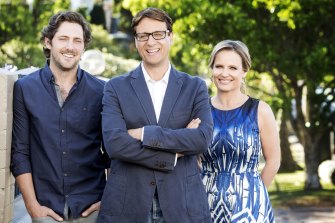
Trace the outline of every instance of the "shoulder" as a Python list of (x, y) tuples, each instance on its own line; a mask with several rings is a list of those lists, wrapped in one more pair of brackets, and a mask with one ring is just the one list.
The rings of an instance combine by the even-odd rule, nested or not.
[(270, 106), (265, 102), (260, 100), (258, 107), (258, 116), (259, 124), (261, 128), (261, 129), (266, 125), (270, 124), (271, 123), (275, 123), (275, 117), (273, 112)]
[(263, 116), (263, 117), (266, 116), (271, 115), (272, 117), (273, 113), (271, 107), (265, 102), (261, 100), (259, 100), (258, 108), (259, 114)]
[(97, 78), (97, 77), (90, 74), (85, 71), (84, 70), (83, 75), (81, 82), (84, 81), (85, 89), (88, 90), (98, 93), (100, 95), (104, 94), (103, 93), (103, 90), (106, 83), (104, 80)]
[(138, 78), (139, 73), (138, 69), (135, 69), (128, 72), (118, 76), (116, 76), (112, 78), (107, 82), (106, 86), (124, 86), (124, 84), (129, 84), (132, 79)]
[(40, 83), (40, 75), (43, 75), (43, 69), (41, 69), (34, 71), (34, 72), (27, 75), (25, 75), (19, 78), (15, 83), (15, 85), (19, 85), (23, 87), (26, 86), (26, 87), (33, 86), (37, 83)]

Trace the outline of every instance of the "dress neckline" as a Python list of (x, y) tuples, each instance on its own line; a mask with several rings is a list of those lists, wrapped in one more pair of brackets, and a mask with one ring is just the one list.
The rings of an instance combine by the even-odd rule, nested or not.
[(209, 100), (210, 106), (214, 109), (219, 111), (226, 112), (233, 111), (241, 108), (251, 100), (251, 98), (249, 95), (248, 98), (244, 103), (239, 106), (235, 108), (225, 110), (214, 107), (211, 101), (211, 97)]

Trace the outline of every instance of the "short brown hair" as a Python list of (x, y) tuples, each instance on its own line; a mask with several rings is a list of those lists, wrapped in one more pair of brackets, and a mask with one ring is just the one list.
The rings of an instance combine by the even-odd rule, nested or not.
[(136, 34), (136, 32), (135, 28), (140, 22), (143, 18), (148, 18), (160, 21), (166, 23), (167, 29), (168, 30), (171, 32), (172, 32), (172, 28), (173, 22), (169, 15), (164, 11), (160, 9), (156, 8), (149, 7), (137, 13), (133, 19), (132, 22), (131, 26), (133, 30), (133, 33)]

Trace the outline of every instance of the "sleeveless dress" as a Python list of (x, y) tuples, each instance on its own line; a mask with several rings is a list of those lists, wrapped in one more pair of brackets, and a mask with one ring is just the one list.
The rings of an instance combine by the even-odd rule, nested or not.
[(242, 106), (235, 109), (229, 110), (221, 110), (214, 108), (211, 103), (211, 110), (214, 123), (213, 139), (208, 150), (201, 156), (202, 170), (202, 178), (208, 198), (213, 223), (274, 223), (275, 221), (269, 197), (267, 190), (260, 177), (258, 170), (260, 154), (261, 154), (261, 144), (257, 116), (259, 100), (250, 97)]

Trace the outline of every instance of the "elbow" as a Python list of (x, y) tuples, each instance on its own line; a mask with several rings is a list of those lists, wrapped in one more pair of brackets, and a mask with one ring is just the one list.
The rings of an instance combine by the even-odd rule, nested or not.
[(279, 170), (281, 164), (281, 160), (279, 159), (275, 159), (267, 161), (266, 161), (268, 166), (271, 167), (271, 168), (273, 171), (275, 175)]
[(206, 134), (205, 132), (201, 132), (201, 136), (200, 134), (199, 139), (201, 139), (197, 144), (197, 149), (198, 153), (204, 153), (209, 147), (210, 143), (212, 139), (212, 135), (211, 131)]
[(281, 160), (280, 159), (276, 162), (275, 166), (276, 164), (276, 174), (278, 172), (281, 165)]

